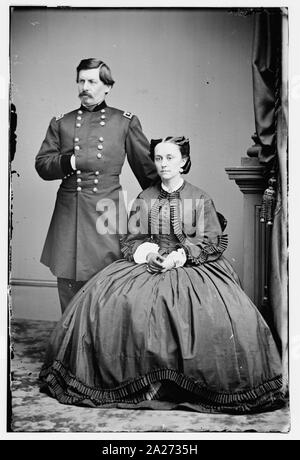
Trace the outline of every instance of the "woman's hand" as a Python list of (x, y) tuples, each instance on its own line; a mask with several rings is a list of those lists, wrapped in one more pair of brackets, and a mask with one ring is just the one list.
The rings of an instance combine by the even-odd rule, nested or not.
[(176, 267), (176, 263), (173, 257), (169, 254), (165, 259), (162, 265), (163, 265), (163, 269), (162, 272), (165, 272), (172, 269)]
[(165, 259), (165, 258), (158, 253), (151, 252), (146, 256), (148, 266), (147, 267), (147, 271), (149, 271), (151, 273), (160, 273), (163, 269), (164, 268), (163, 263)]

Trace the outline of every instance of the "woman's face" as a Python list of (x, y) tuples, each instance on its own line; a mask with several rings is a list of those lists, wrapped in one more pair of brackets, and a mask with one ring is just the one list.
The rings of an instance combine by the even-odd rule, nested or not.
[(154, 154), (154, 160), (157, 171), (162, 180), (169, 180), (180, 176), (181, 169), (184, 165), (187, 160), (183, 159), (181, 154), (180, 149), (177, 145), (170, 142), (161, 142), (155, 147)]

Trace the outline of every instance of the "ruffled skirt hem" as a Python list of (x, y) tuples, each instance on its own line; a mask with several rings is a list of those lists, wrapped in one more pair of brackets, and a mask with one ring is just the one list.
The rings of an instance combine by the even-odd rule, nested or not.
[(213, 391), (198, 382), (176, 370), (167, 368), (157, 369), (124, 383), (113, 389), (104, 389), (90, 387), (78, 380), (61, 362), (56, 360), (51, 365), (42, 369), (40, 373), (40, 380), (42, 384), (42, 390), (46, 390), (62, 404), (93, 407), (114, 407), (130, 409), (154, 409), (158, 410), (185, 409), (202, 412), (244, 414), (278, 409), (284, 405), (286, 400), (287, 384), (281, 375), (268, 380), (253, 388), (226, 393)]

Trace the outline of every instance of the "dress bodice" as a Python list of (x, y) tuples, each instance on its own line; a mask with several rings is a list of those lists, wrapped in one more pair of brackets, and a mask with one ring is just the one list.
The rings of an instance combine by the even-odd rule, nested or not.
[(163, 254), (182, 248), (187, 256), (187, 264), (197, 265), (217, 260), (226, 248), (228, 243), (227, 235), (223, 235), (213, 202), (203, 191), (185, 182), (175, 191), (169, 192), (158, 185), (151, 187), (141, 193), (133, 206), (131, 215), (133, 223), (140, 222), (141, 231), (137, 233), (129, 231), (127, 235), (121, 240), (121, 249), (124, 257), (131, 261), (138, 246), (144, 242), (153, 242), (157, 244)]
[(171, 210), (170, 201), (167, 195), (166, 197), (159, 199), (159, 209), (157, 218), (158, 222), (158, 231), (156, 235), (156, 241), (160, 248), (160, 253), (164, 255), (169, 253), (178, 248), (179, 241), (177, 237), (174, 232), (173, 226), (171, 220)]

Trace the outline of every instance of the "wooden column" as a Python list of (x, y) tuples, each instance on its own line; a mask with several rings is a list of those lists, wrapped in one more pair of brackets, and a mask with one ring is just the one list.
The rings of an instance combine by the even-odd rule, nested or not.
[(266, 252), (268, 243), (267, 239), (268, 235), (265, 229), (265, 224), (260, 223), (260, 212), (262, 197), (264, 191), (266, 187), (266, 182), (264, 176), (264, 172), (265, 168), (260, 164), (257, 158), (241, 157), (241, 166), (225, 168), (230, 180), (235, 180), (244, 197), (243, 222), (243, 276), (242, 280), (243, 288), (251, 299), (260, 310), (263, 308), (267, 281), (267, 268)]

